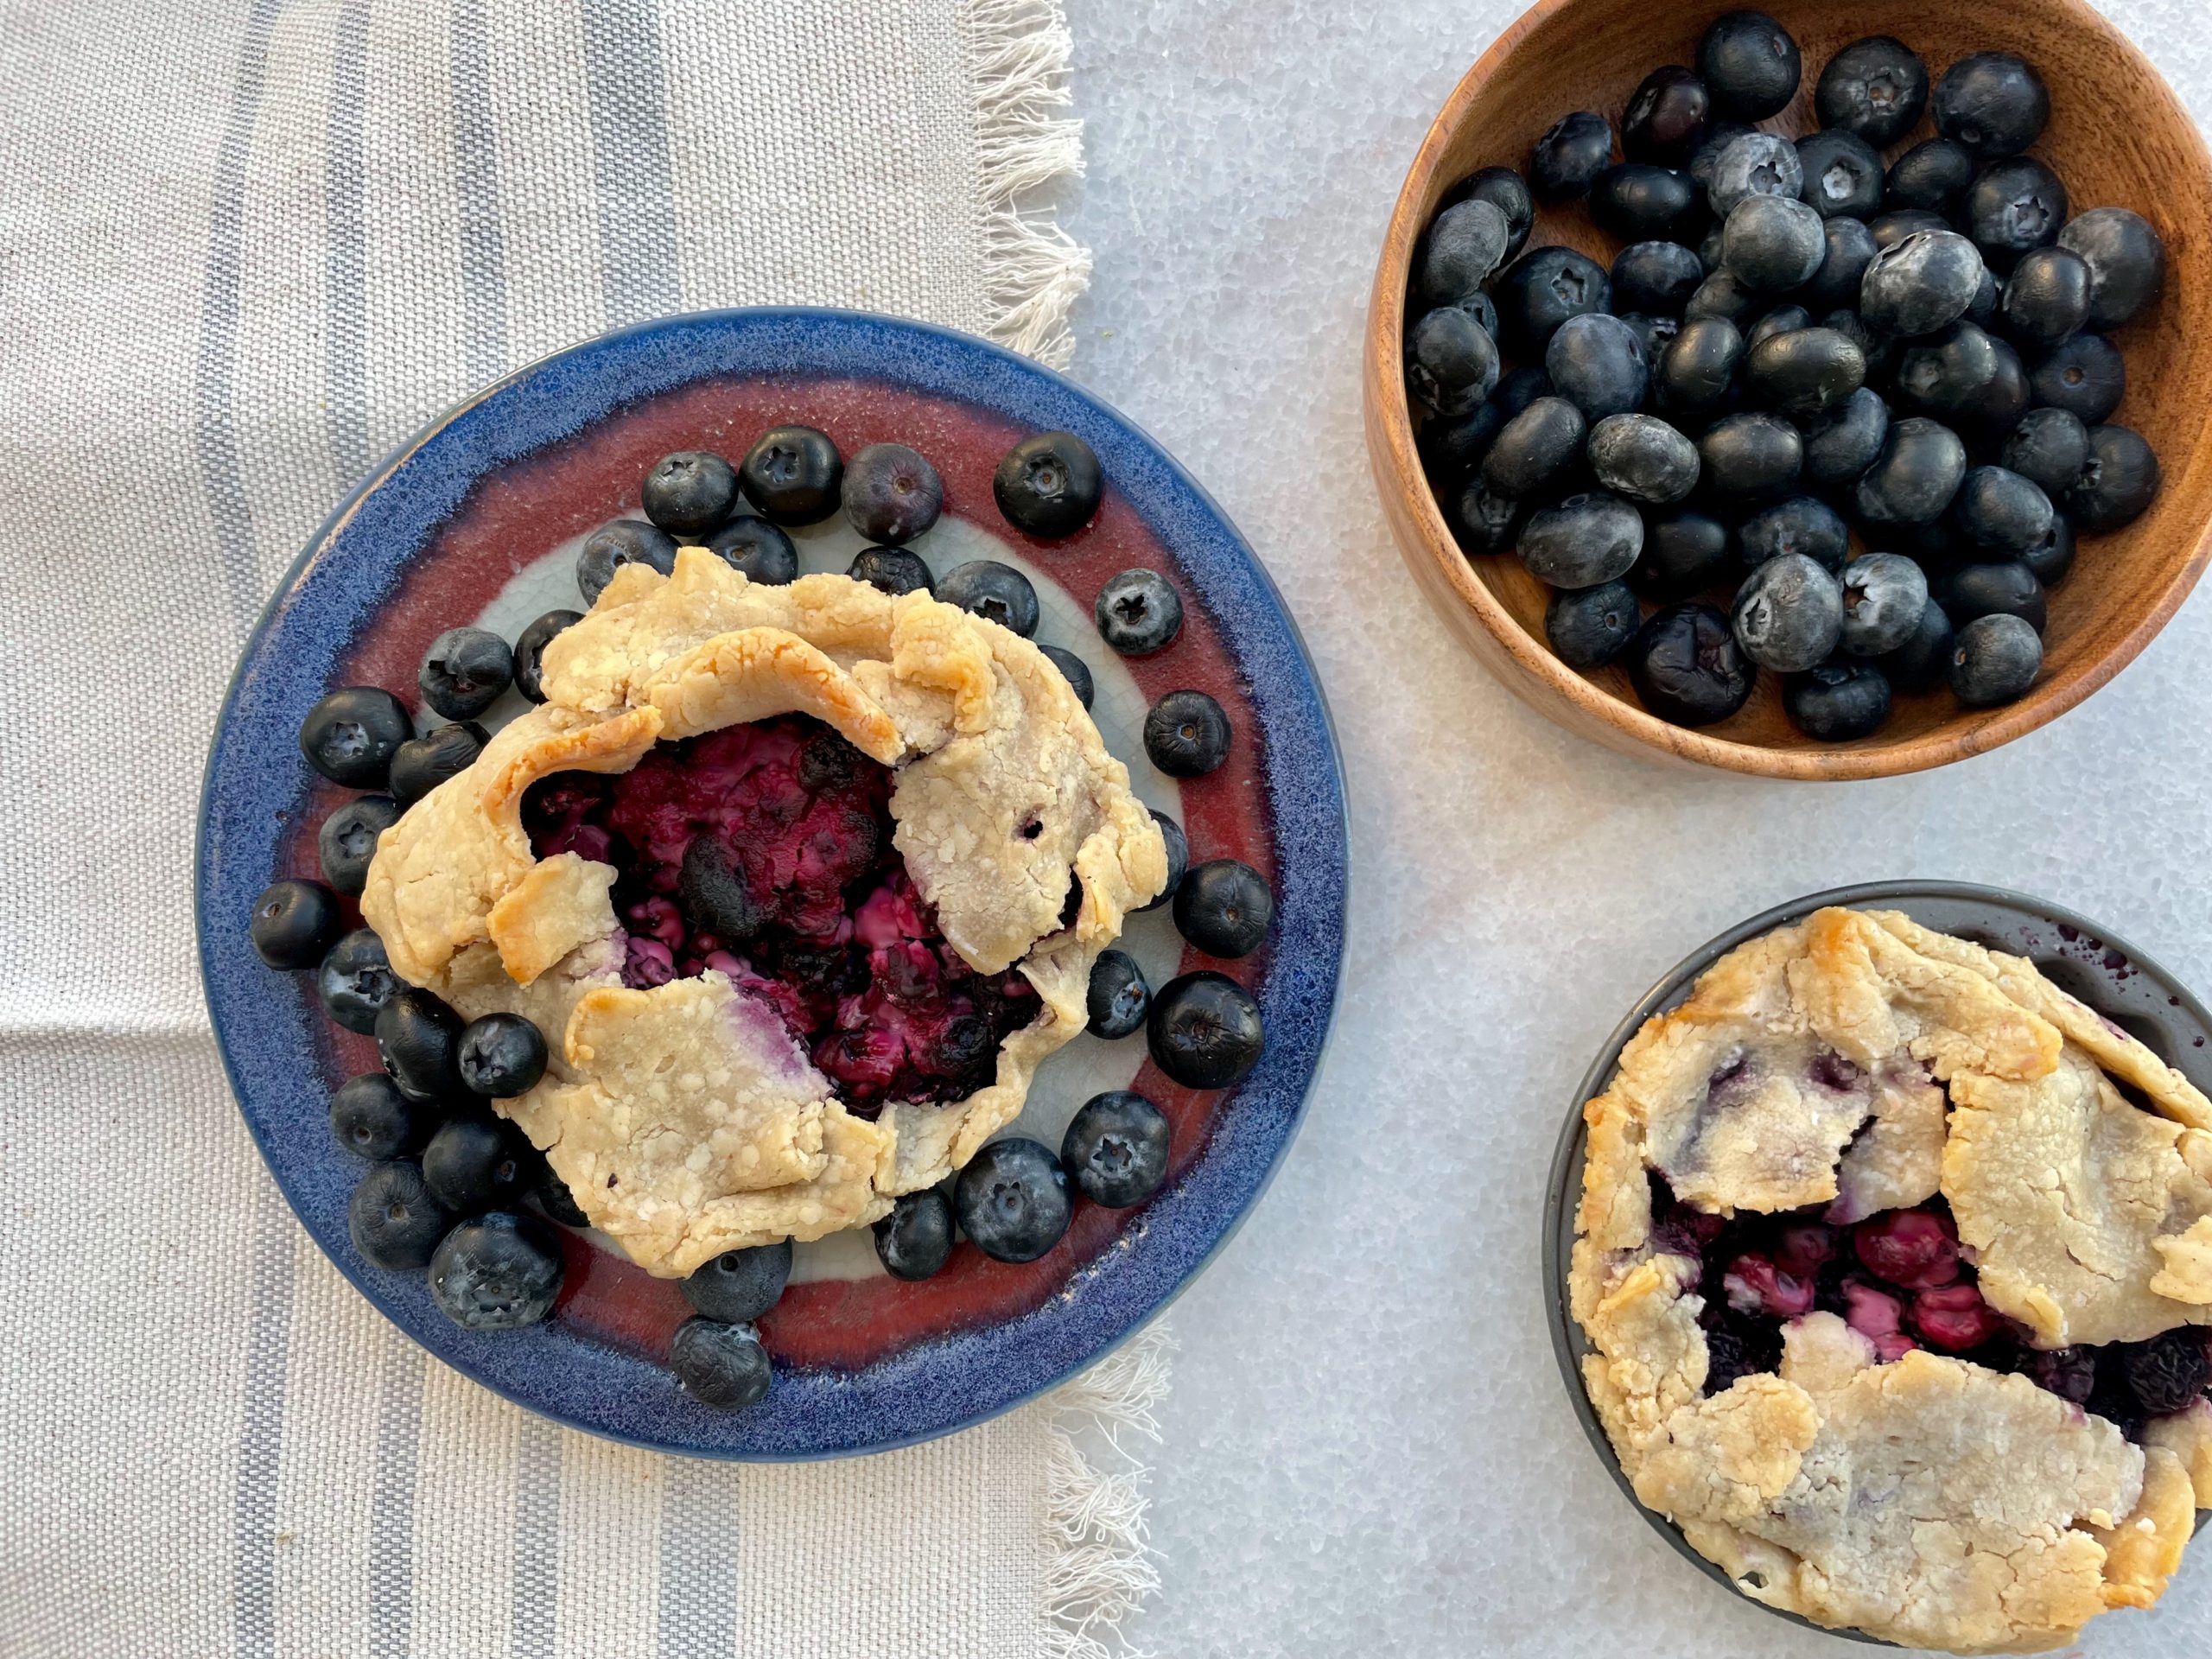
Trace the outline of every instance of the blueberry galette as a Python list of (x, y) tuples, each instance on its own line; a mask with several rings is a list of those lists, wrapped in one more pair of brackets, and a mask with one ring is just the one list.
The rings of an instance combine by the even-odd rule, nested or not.
[(547, 1036), (543, 1080), (499, 1107), (542, 1149), (585, 1214), (652, 1273), (681, 1276), (724, 1252), (864, 1224), (958, 1168), (1020, 1110), (1035, 1066), (1084, 1028), (1092, 961), (1167, 879), (1163, 836), (1059, 671), (1026, 639), (919, 592), (893, 596), (843, 575), (809, 575), (782, 586), (752, 582), (710, 550), (684, 548), (666, 576), (642, 562), (619, 565), (587, 615), (545, 643), (538, 671), (544, 698), (382, 834), (360, 902), (400, 978), (435, 992), (466, 1019), (518, 1013)]
[(1624, 1050), (1611, 1087), (1586, 1105), (1587, 1157), (1571, 1277), (1572, 1311), (1594, 1350), (1584, 1361), (1585, 1386), (1637, 1496), (1762, 1603), (1905, 1644), (1967, 1651), (2024, 1651), (2065, 1644), (2094, 1614), (2158, 1599), (2211, 1492), (2212, 1104), (2175, 1069), (2017, 958), (1920, 927), (1902, 915), (1831, 909), (1741, 946), (1707, 969), (1681, 1007), (1651, 1019)]

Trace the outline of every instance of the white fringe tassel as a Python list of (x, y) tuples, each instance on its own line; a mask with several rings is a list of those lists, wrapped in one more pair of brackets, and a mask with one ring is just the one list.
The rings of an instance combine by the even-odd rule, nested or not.
[(1003, 344), (1058, 368), (1069, 365), (1075, 344), (1067, 321), (1072, 305), (1089, 285), (1092, 257), (1045, 211), (1024, 210), (1016, 199), (1083, 171), (1082, 121), (1066, 113), (1074, 103), (1068, 76), (1073, 41), (1059, 0), (962, 0), (962, 27), (973, 45), (978, 139), (986, 201), (982, 232), (987, 265), (988, 335)]
[(1160, 1573), (1148, 1541), (1147, 1470), (1138, 1453), (1123, 1442), (1131, 1436), (1158, 1441), (1154, 1409), (1168, 1390), (1173, 1339), (1167, 1329), (1156, 1324), (1050, 1397), (1047, 1557), (1044, 1593), (1050, 1618), (1045, 1650), (1050, 1659), (1144, 1659), (1121, 1637), (1121, 1623), (1160, 1588)]

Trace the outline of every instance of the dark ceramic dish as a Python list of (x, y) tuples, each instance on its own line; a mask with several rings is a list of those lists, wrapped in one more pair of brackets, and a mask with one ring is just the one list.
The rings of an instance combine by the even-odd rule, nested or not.
[[(2056, 984), (2123, 1027), (2202, 1089), (2212, 1089), (2212, 1013), (2164, 969), (2100, 925), (2062, 906), (2006, 890), (1935, 880), (1862, 884), (1809, 895), (1756, 915), (1707, 942), (1668, 973), (1617, 1026), (1580, 1085), (1553, 1159), (1546, 1192), (1542, 1272), (1553, 1344), (1573, 1408), (1595, 1452), (1638, 1513), (1683, 1557), (1731, 1593), (1743, 1593), (1725, 1570), (1697, 1552), (1669, 1521), (1637, 1499), (1585, 1391), (1580, 1366), (1591, 1349), (1570, 1311), (1567, 1281), (1585, 1160), (1584, 1104), (1610, 1086), (1621, 1050), (1649, 1018), (1685, 1001), (1696, 977), (1721, 957), (1747, 941), (1831, 906), (1899, 910), (1923, 925), (2030, 959)], [(1896, 1645), (1854, 1630), (1833, 1629), (1753, 1601), (1768, 1612), (1808, 1629), (1874, 1645)]]

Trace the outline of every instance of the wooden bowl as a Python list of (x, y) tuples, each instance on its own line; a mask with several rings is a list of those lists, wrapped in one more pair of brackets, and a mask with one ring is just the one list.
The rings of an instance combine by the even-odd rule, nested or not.
[[(2044, 673), (2024, 698), (1998, 709), (1967, 710), (1945, 690), (1897, 699), (1890, 721), (1872, 737), (1841, 745), (1815, 743), (1786, 720), (1776, 674), (1763, 672), (1751, 701), (1727, 721), (1692, 730), (1643, 711), (1618, 666), (1583, 676), (1556, 659), (1542, 632), (1548, 590), (1510, 555), (1463, 556), (1422, 473), (1402, 370), (1408, 271), (1417, 241), (1448, 188), (1482, 165), (1525, 166), (1535, 137), (1567, 111), (1595, 109), (1618, 124), (1629, 96), (1654, 67), (1694, 62), (1695, 43), (1726, 0), (1671, 7), (1641, 0), (1544, 0), (1506, 30), (1454, 89), (1416, 156), (1389, 224), (1370, 302), (1363, 378), (1367, 446), (1393, 533), (1420, 585), (1476, 655), (1523, 699), (1571, 729), (1616, 748), (1780, 779), (1840, 779), (1902, 774), (1981, 753), (2039, 727), (2077, 704), (2130, 663), (2183, 601), (2212, 554), (2212, 160), (2194, 123), (2156, 71), (2115, 28), (2082, 0), (1775, 1), (1768, 8), (1799, 41), (1806, 68), (1799, 99), (1764, 128), (1793, 137), (1812, 129), (1811, 94), (1820, 70), (1839, 48), (1865, 35), (1891, 34), (1923, 55), (1934, 74), (1974, 50), (2010, 49), (2038, 67), (2053, 92), (2051, 126), (2032, 152), (2060, 172), (2075, 211), (2122, 206), (2145, 215), (2165, 239), (2170, 261), (2163, 298), (2113, 336), (2126, 354), (2130, 389), (2114, 420), (2140, 430), (2157, 448), (2165, 483), (2152, 509), (2123, 531), (2083, 539), (2075, 571), (2050, 594)], [(1608, 264), (1617, 249), (1579, 203), (1540, 210), (1528, 245), (1572, 245)], [(1889, 156), (1933, 133), (1926, 121)]]

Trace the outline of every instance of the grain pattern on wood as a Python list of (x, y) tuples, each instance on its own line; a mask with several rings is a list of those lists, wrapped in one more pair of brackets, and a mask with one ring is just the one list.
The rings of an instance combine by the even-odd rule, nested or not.
[[(2159, 452), (2165, 486), (2150, 512), (2121, 532), (2083, 540), (2075, 572), (2050, 594), (2044, 673), (2025, 699), (1999, 709), (1967, 711), (1946, 690), (1898, 699), (1890, 721), (1874, 736), (1843, 746), (1815, 743), (1787, 721), (1772, 673), (1742, 711), (1719, 725), (1690, 731), (1646, 715), (1618, 667), (1585, 677), (1557, 661), (1542, 634), (1547, 591), (1512, 556), (1464, 557), (1421, 473), (1401, 366), (1408, 276), (1415, 245), (1445, 191), (1475, 168), (1498, 163), (1524, 168), (1533, 141), (1561, 114), (1592, 108), (1618, 124), (1628, 98), (1652, 67), (1693, 61), (1698, 35), (1726, 3), (1654, 7), (1648, 0), (1545, 0), (1508, 29), (1454, 89), (1418, 153), (1389, 223), (1370, 302), (1363, 381), (1370, 457), (1394, 537), (1426, 595), (1481, 661), (1533, 706), (1580, 734), (1620, 750), (1781, 779), (1844, 779), (1908, 773), (1986, 751), (2053, 720), (2107, 683), (2137, 655), (2183, 602), (2212, 555), (2212, 160), (2194, 123), (2156, 71), (2118, 30), (2082, 0), (1777, 1), (1764, 7), (1792, 30), (1804, 52), (1805, 82), (1794, 105), (1761, 126), (1793, 137), (1812, 129), (1811, 92), (1821, 68), (1839, 48), (1867, 35), (1892, 34), (1923, 54), (1934, 74), (1972, 51), (2009, 49), (2037, 65), (2053, 90), (2053, 121), (2033, 152), (2061, 173), (2075, 213), (2101, 206), (2128, 207), (2151, 220), (2168, 245), (2169, 277), (2160, 302), (2114, 334), (2127, 359), (2129, 391), (2114, 419), (2144, 432)], [(1565, 243), (1609, 264), (1616, 249), (1579, 204), (1540, 210), (1529, 245)], [(1933, 133), (1925, 119), (1886, 159)]]

